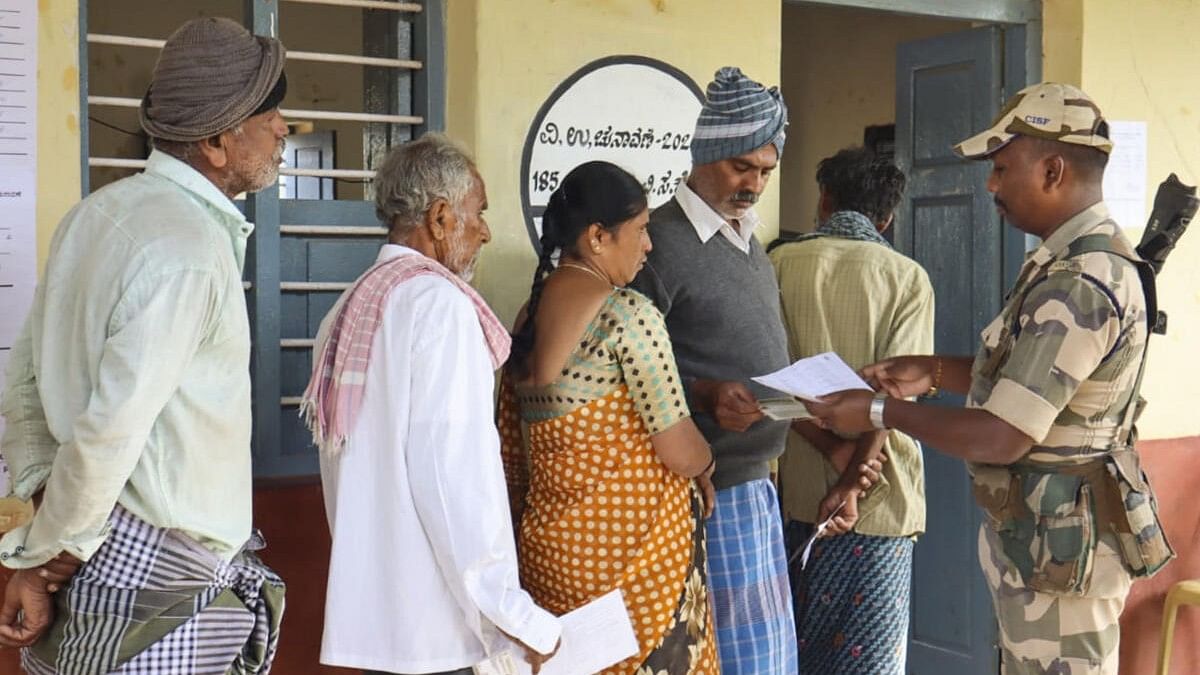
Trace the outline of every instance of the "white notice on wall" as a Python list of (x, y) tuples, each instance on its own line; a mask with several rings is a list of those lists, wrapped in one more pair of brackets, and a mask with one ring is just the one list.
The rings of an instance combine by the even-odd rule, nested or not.
[[(5, 0), (0, 6), (0, 389), (3, 389), (3, 374), (12, 345), (30, 306), (36, 281), (36, 235), (35, 212), (37, 95), (37, 0)], [(7, 493), (7, 469), (0, 477), (0, 495)], [(4, 423), (0, 417), (0, 435)]]
[(1105, 173), (1103, 183), (1104, 197), (1114, 220), (1123, 227), (1144, 227), (1148, 217), (1146, 205), (1147, 175), (1147, 123), (1143, 121), (1109, 121), (1110, 135), (1114, 145)]

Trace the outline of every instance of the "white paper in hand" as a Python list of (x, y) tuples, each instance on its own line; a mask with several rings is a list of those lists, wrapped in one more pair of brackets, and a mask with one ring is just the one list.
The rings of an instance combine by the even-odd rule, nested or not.
[[(636, 654), (639, 647), (621, 592), (618, 588), (581, 607), (560, 617), (562, 628), (561, 644), (556, 654), (541, 666), (540, 675), (591, 675)], [(513, 650), (520, 655), (516, 658), (517, 672), (523, 675), (531, 675), (531, 669), (524, 657), (523, 650)]]
[(819, 401), (822, 396), (839, 391), (857, 389), (871, 390), (867, 383), (834, 352), (828, 352), (801, 359), (787, 367), (769, 374), (750, 378), (761, 384), (808, 401)]
[(793, 553), (789, 559), (788, 563), (790, 566), (798, 555), (801, 559), (801, 571), (805, 568), (816, 540), (827, 530), (832, 521), (840, 512), (845, 505), (845, 501), (842, 501), (839, 505), (825, 520), (818, 524), (813, 533), (799, 550)]

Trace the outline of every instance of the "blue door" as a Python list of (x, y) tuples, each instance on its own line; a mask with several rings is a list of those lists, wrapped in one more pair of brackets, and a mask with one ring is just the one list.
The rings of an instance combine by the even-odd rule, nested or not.
[[(943, 354), (973, 355), (980, 331), (999, 310), (1010, 271), (1020, 267), (1024, 239), (1003, 225), (985, 188), (989, 162), (965, 162), (953, 155), (952, 146), (989, 125), (1006, 95), (1005, 79), (1024, 82), (1024, 30), (990, 26), (900, 45), (897, 57), (896, 158), (909, 177), (908, 192), (896, 218), (895, 237), (898, 249), (920, 262), (929, 273), (936, 296), (936, 350)], [(976, 542), (982, 514), (975, 505), (964, 464), (926, 446), (927, 531), (918, 542), (914, 556), (912, 612), (908, 672), (921, 675), (960, 674), (993, 674), (999, 672), (997, 630), (989, 596), (977, 563)], [(962, 405), (961, 397), (945, 396), (942, 405)]]

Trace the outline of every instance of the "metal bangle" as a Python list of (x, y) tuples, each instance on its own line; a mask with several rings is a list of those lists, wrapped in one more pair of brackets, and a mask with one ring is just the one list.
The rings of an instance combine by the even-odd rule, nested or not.
[(870, 404), (869, 411), (869, 420), (874, 428), (878, 430), (885, 430), (887, 427), (884, 422), (884, 410), (888, 395), (880, 393), (875, 395)]

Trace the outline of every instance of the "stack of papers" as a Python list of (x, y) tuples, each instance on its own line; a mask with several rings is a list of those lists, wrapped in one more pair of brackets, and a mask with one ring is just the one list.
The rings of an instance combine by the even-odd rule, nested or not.
[(768, 418), (778, 421), (799, 420), (812, 419), (813, 415), (809, 412), (802, 402), (790, 397), (762, 399), (758, 401), (762, 411)]
[(865, 381), (834, 352), (826, 352), (812, 357), (801, 359), (787, 367), (769, 374), (750, 378), (756, 382), (804, 400), (819, 402), (822, 396), (839, 391), (859, 389), (872, 391)]

